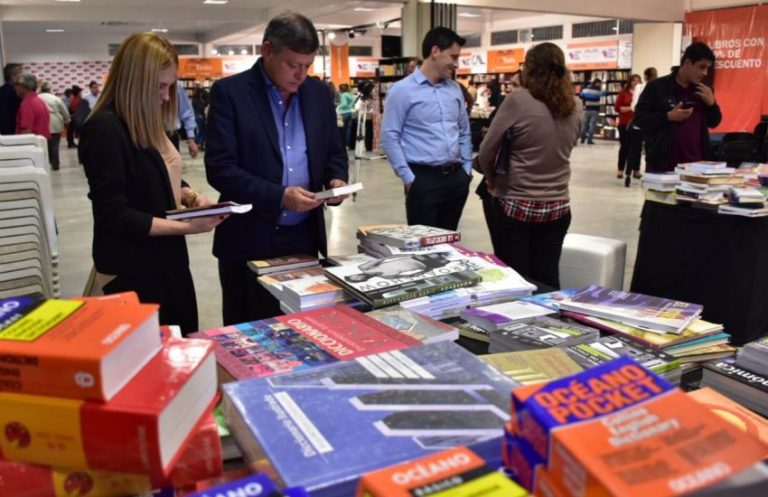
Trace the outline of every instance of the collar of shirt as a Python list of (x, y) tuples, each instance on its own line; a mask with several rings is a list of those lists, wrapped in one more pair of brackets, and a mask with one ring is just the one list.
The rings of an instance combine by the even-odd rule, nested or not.
[(412, 74), (412, 76), (415, 82), (420, 85), (426, 83), (430, 85), (438, 87), (446, 84), (446, 79), (439, 79), (437, 83), (433, 84), (423, 73), (420, 68), (417, 67)]

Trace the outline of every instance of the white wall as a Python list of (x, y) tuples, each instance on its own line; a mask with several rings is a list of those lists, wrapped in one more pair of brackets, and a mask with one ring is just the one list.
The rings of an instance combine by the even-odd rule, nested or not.
[(679, 64), (681, 49), (682, 23), (645, 23), (635, 25), (635, 33), (632, 65), (634, 73), (641, 74), (648, 67), (656, 67), (659, 76), (668, 74), (671, 66)]

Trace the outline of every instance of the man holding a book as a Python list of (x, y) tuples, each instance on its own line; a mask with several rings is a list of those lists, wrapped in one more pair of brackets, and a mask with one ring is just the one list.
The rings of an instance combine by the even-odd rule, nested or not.
[(313, 192), (345, 186), (348, 176), (348, 159), (337, 134), (335, 107), (326, 86), (322, 82), (306, 77), (319, 45), (317, 32), (311, 21), (300, 14), (289, 12), (273, 18), (265, 30), (261, 58), (250, 70), (216, 82), (211, 91), (205, 166), (209, 183), (221, 193), (221, 199), (254, 206), (252, 211), (231, 219), (231, 225), (222, 226), (215, 232), (213, 252), (218, 259), (223, 301), (223, 320), (225, 325), (255, 320), (281, 314), (278, 301), (258, 283), (247, 266), (247, 261), (289, 255), (326, 253), (326, 237), (322, 206), (326, 203), (338, 205), (347, 195), (318, 200)]
[(405, 187), (407, 220), (409, 225), (419, 224), (452, 230), (456, 230), (468, 195), (471, 172), (472, 148), (470, 127), (462, 91), (452, 77), (457, 68), (460, 49), (465, 43), (464, 39), (448, 28), (438, 27), (427, 32), (422, 44), (423, 64), (388, 90), (384, 110), (381, 135), (381, 147), (386, 153), (396, 175), (402, 180)]

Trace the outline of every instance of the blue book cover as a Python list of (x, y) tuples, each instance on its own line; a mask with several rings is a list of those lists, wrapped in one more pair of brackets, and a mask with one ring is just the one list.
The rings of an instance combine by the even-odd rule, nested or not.
[(536, 304), (552, 310), (559, 311), (561, 302), (570, 298), (579, 292), (580, 288), (570, 288), (568, 289), (564, 289), (552, 292), (537, 294), (520, 298), (518, 300)]
[(199, 492), (188, 495), (187, 497), (228, 497), (232, 496), (263, 497), (310, 497), (303, 489), (287, 489), (280, 491), (276, 484), (266, 475), (262, 474), (255, 474), (244, 478), (211, 487)]
[(305, 371), (223, 385), (224, 406), (233, 433), (248, 459), (268, 458), (286, 485), (304, 487), (315, 497), (352, 495), (359, 475), (376, 469), (460, 445), (468, 446), (485, 459), (498, 459), (502, 449), (503, 425), (510, 420), (510, 393), (516, 384), (478, 358), (450, 341), (382, 353)]

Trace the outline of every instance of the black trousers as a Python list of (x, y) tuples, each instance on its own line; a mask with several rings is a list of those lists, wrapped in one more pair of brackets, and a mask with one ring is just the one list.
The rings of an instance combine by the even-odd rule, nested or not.
[(618, 128), (620, 146), (619, 150), (618, 159), (618, 171), (623, 172), (626, 166), (629, 149), (629, 132), (626, 125), (619, 125)]
[(52, 170), (59, 170), (60, 164), (59, 148), (60, 146), (61, 133), (52, 133), (51, 138), (47, 139), (47, 144), (49, 159), (51, 166)]
[(161, 325), (179, 325), (184, 336), (198, 330), (198, 312), (194, 285), (191, 273), (188, 268), (183, 271), (161, 275), (139, 275), (129, 274), (119, 275), (102, 288), (105, 294), (111, 294), (129, 291), (135, 291), (142, 303), (155, 303), (160, 305), (159, 317)]
[(419, 224), (452, 230), (456, 230), (468, 196), (471, 178), (460, 166), (445, 175), (440, 167), (420, 166), (410, 166), (416, 177), (406, 196), (406, 209), (407, 221), (409, 225)]
[(631, 172), (636, 172), (640, 170), (642, 152), (643, 142), (643, 131), (631, 125), (631, 124), (626, 128), (627, 140), (627, 163), (626, 161), (627, 176)]
[[(218, 263), (220, 280), (222, 291), (222, 302), (223, 322), (224, 326), (268, 318), (282, 314), (279, 303), (257, 280), (256, 274), (247, 267), (247, 261), (235, 261), (219, 259)], [(315, 231), (315, 219), (310, 219), (295, 226), (278, 226), (275, 230), (275, 237), (273, 241), (273, 253), (269, 254), (268, 258), (289, 255), (305, 254), (317, 255), (319, 247)]]
[(528, 279), (543, 283), (554, 288), (560, 289), (559, 274), (559, 263), (564, 238), (568, 230), (571, 220), (570, 214), (554, 221), (548, 222), (523, 222), (512, 219), (504, 213), (501, 203), (498, 199), (494, 199), (489, 209), (490, 217), (488, 224), (491, 229), (491, 238), (494, 242), (494, 252), (497, 257)]

